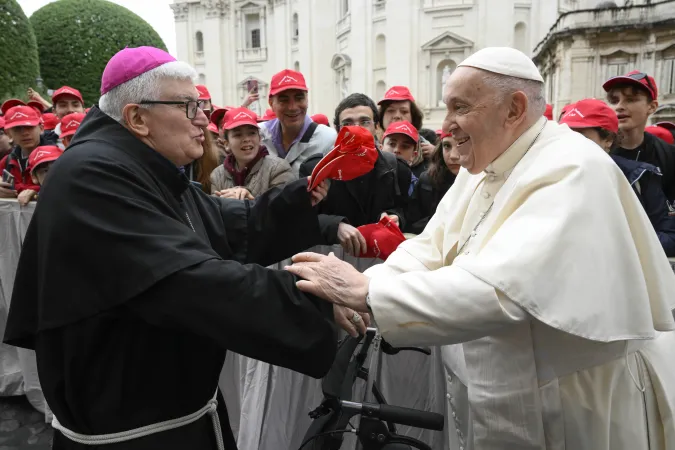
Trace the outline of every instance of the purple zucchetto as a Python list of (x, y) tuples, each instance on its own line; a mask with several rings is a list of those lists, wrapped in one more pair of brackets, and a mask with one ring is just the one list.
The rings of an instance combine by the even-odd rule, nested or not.
[(155, 68), (167, 63), (176, 61), (176, 59), (168, 53), (160, 49), (146, 46), (135, 48), (125, 48), (114, 55), (108, 62), (103, 72), (101, 83), (101, 95), (105, 94), (114, 88), (122, 84)]

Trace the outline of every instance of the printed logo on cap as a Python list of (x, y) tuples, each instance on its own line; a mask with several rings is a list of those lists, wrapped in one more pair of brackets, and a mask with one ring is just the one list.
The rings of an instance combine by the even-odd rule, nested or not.
[(393, 89), (391, 89), (387, 92), (387, 96), (390, 96), (395, 94), (397, 95), (401, 94), (399, 92)]
[(297, 83), (298, 81), (298, 80), (288, 75), (285, 75), (279, 82), (279, 84), (282, 84), (294, 82)]
[(21, 112), (16, 112), (10, 119), (10, 120), (14, 120), (22, 118), (29, 118), (29, 116)]
[(408, 133), (412, 134), (412, 132), (410, 128), (405, 124), (402, 124), (395, 127), (395, 130), (399, 130), (404, 131)]
[(50, 152), (49, 151), (41, 150), (40, 150), (35, 154), (34, 159), (35, 160), (36, 160), (43, 156), (49, 156)]
[(253, 117), (247, 113), (242, 111), (243, 112), (239, 112), (232, 120), (236, 120), (243, 117), (246, 118), (253, 119)]
[(573, 108), (572, 110), (568, 111), (565, 115), (565, 117), (574, 117), (578, 115), (579, 116), (582, 118), (585, 118), (584, 114), (580, 112), (577, 108)]
[(64, 128), (68, 128), (77, 127), (80, 125), (80, 122), (76, 120), (71, 120), (66, 124)]

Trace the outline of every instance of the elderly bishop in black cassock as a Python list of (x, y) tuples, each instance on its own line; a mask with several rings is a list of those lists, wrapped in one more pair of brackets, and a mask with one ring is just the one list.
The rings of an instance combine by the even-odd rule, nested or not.
[(262, 195), (253, 202), (208, 197), (188, 181), (180, 168), (201, 156), (204, 131), (209, 123), (198, 101), (193, 68), (158, 49), (145, 47), (122, 50), (109, 61), (102, 78), (100, 106), (91, 109), (68, 149), (50, 171), (25, 239), (16, 278), (4, 342), (36, 351), (40, 379), (47, 402), (55, 415), (54, 449), (83, 449), (105, 444), (105, 449), (236, 449), (223, 400), (217, 386), (227, 349), (315, 377), (322, 377), (330, 367), (336, 350), (335, 319), (343, 323), (354, 311), (336, 309), (296, 289), (294, 275), (264, 267), (322, 241), (313, 205), (326, 195), (326, 185), (308, 193), (306, 178)]

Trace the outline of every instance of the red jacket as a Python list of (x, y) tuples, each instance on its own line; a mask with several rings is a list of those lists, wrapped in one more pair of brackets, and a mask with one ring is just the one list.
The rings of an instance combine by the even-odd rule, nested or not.
[(30, 172), (28, 168), (27, 160), (23, 161), (24, 168), (20, 162), (21, 154), (21, 149), (17, 146), (7, 155), (0, 161), (0, 173), (6, 170), (14, 176), (15, 190), (19, 193), (24, 190), (31, 189), (39, 193), (40, 186), (33, 183)]

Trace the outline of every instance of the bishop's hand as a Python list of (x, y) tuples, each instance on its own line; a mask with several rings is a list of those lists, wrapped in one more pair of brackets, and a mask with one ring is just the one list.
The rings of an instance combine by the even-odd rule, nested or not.
[(306, 252), (295, 255), (292, 259), (294, 265), (284, 268), (288, 271), (301, 278), (296, 284), (299, 289), (335, 304), (349, 308), (359, 313), (368, 313), (366, 299), (370, 279), (349, 264), (336, 258), (332, 252), (328, 256), (315, 253)]

